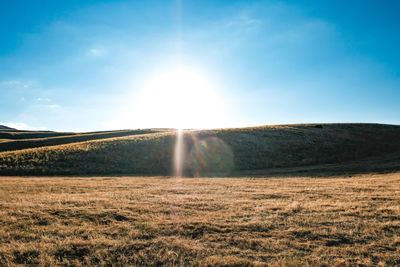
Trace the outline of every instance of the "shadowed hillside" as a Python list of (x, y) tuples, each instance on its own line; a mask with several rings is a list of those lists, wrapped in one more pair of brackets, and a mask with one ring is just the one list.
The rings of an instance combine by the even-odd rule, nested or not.
[[(191, 130), (184, 131), (182, 139), (184, 150), (184, 174), (190, 176), (231, 175), (238, 171), (245, 172), (267, 173), (270, 169), (293, 168), (302, 167), (307, 168), (323, 164), (345, 164), (366, 159), (388, 157), (400, 152), (400, 126), (375, 124), (327, 124), (319, 125), (312, 124), (308, 125), (286, 125), (231, 129), (205, 130), (201, 131)], [(177, 132), (171, 130), (147, 132), (145, 130), (134, 135), (120, 137), (94, 138), (99, 140), (85, 141), (85, 134), (44, 139), (4, 142), (0, 144), (6, 147), (29, 144), (35, 147), (41, 144), (45, 145), (58, 144), (53, 146), (25, 149), (0, 153), (0, 175), (25, 175), (100, 174), (154, 174), (169, 175), (173, 174), (174, 150), (177, 138)], [(365, 165), (371, 165), (371, 161), (365, 161)], [(355, 168), (362, 169), (357, 163)], [(124, 131), (114, 132), (118, 134)]]
[(141, 134), (145, 134), (157, 132), (160, 130), (154, 130), (150, 129), (148, 130), (124, 130), (118, 131), (100, 132), (84, 133), (80, 134), (72, 133), (43, 132), (0, 132), (0, 138), (5, 137), (10, 139), (3, 139), (3, 142), (0, 142), (0, 152), (5, 151), (21, 150), (22, 149), (42, 147), (59, 145), (86, 141), (126, 136)]
[(7, 126), (1, 125), (0, 126), (0, 130), (14, 130), (14, 129)]

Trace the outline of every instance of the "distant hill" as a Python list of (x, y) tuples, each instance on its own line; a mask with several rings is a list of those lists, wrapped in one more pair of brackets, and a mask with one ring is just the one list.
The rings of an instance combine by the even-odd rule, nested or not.
[(0, 130), (14, 130), (16, 129), (12, 128), (2, 125), (0, 125)]
[[(300, 124), (228, 129), (204, 130), (185, 130), (182, 137), (184, 152), (184, 174), (188, 176), (223, 176), (247, 173), (261, 175), (282, 170), (293, 170), (299, 172), (310, 170), (322, 170), (320, 166), (326, 166), (339, 172), (343, 170), (347, 173), (368, 171), (400, 169), (400, 126), (376, 124)], [(17, 132), (25, 138), (19, 140), (20, 136), (6, 136), (8, 131), (0, 132), (0, 138), (4, 138), (0, 145), (0, 175), (121, 175), (126, 174), (173, 175), (174, 155), (177, 137), (177, 131), (169, 129), (149, 129), (147, 130), (117, 131), (93, 133), (59, 133), (49, 132), (54, 136), (28, 138), (36, 132), (25, 133)]]
[(67, 144), (93, 140), (97, 140), (117, 137), (153, 133), (161, 130), (154, 130), (150, 129), (148, 130), (131, 130), (109, 131), (100, 132), (80, 133), (56, 132), (44, 131), (46, 132), (34, 131), (29, 132), (23, 131), (19, 131), (15, 132), (9, 131), (0, 132), (0, 138), (3, 138), (3, 142), (0, 142), (0, 152), (5, 151), (12, 151), (30, 148), (34, 148)]

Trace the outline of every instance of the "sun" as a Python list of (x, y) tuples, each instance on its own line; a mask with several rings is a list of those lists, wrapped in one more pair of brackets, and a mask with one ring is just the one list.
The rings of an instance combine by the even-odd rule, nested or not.
[(136, 123), (143, 125), (142, 127), (151, 128), (158, 127), (186, 129), (189, 128), (198, 128), (202, 129), (209, 128), (219, 128), (224, 119), (226, 106), (219, 90), (216, 85), (199, 72), (186, 68), (176, 68), (153, 76), (147, 81), (143, 87), (134, 98), (134, 114), (139, 117), (134, 118)]

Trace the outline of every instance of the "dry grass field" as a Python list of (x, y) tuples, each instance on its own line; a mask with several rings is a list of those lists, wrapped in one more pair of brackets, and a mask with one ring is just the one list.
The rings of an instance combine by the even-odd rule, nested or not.
[(187, 178), (135, 177), (88, 177), (84, 178), (68, 177), (0, 177), (0, 266), (12, 266), (22, 264), (47, 266), (59, 264), (66, 266), (107, 265), (232, 266), (308, 266), (332, 265), (345, 266), (393, 266), (400, 265), (400, 173), (321, 178)]

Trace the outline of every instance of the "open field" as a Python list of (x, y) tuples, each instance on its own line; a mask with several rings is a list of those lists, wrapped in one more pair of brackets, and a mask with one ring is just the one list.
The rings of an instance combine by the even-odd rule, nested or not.
[(291, 265), (344, 265), (389, 266), (400, 265), (400, 173), (347, 177), (317, 178), (218, 178), (100, 177), (85, 178), (69, 177), (0, 177), (0, 265), (10, 266), (15, 264), (64, 265), (186, 265), (214, 266)]

